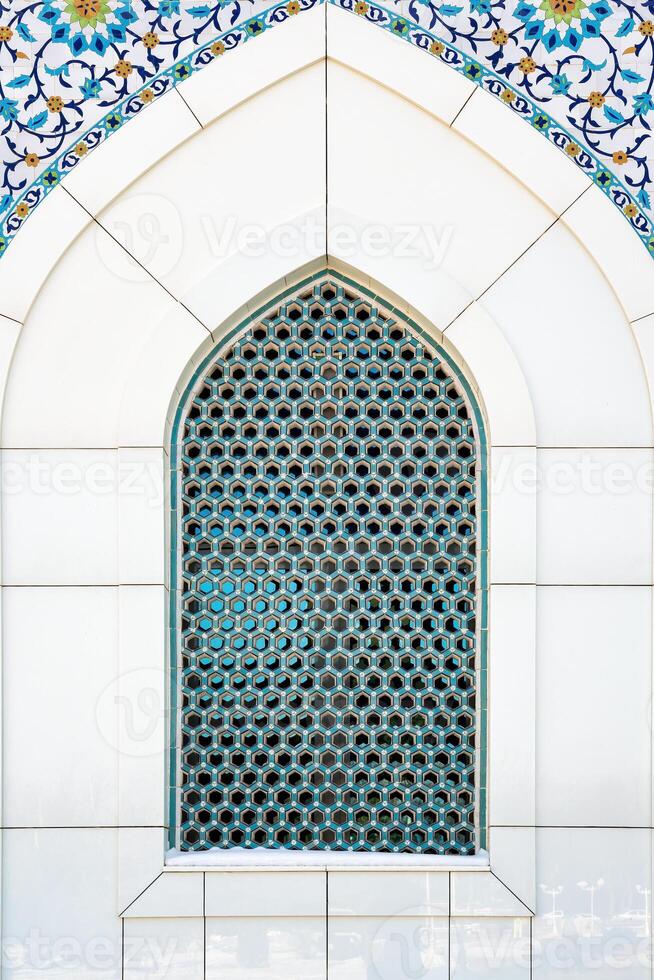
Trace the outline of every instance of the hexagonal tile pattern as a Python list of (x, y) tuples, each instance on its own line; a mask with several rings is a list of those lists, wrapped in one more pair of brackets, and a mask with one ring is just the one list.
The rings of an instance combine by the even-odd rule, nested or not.
[(475, 850), (476, 640), (477, 437), (474, 415), (457, 378), (441, 352), (396, 315), (328, 272), (283, 300), (218, 347), (190, 394), (184, 413), (177, 511), (180, 570), (180, 763), (178, 807), (181, 849), (256, 847), (466, 854)]

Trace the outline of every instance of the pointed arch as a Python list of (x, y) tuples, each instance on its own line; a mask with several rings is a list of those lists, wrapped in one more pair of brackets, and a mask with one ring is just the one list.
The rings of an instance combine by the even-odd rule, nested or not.
[(325, 269), (289, 289), (242, 322), (205, 355), (180, 400), (172, 430), (171, 605), (173, 680), (170, 818), (171, 846), (186, 850), (244, 847), (466, 854), (485, 846), (486, 551), (486, 439), (482, 413), (470, 384), (452, 358), (420, 326), (357, 283)]
[[(332, 6), (351, 12), (357, 19), (405, 41), (477, 85), (544, 136), (607, 195), (652, 254), (654, 250), (650, 173), (652, 169), (647, 131), (634, 135), (651, 106), (654, 75), (648, 70), (654, 43), (654, 22), (631, 11), (615, 34), (621, 18), (609, 17), (611, 6), (602, 0), (591, 5), (575, 4), (562, 31), (560, 16), (543, 3), (543, 17), (527, 2), (505, 16), (507, 29), (489, 9), (485, 26), (475, 6), (470, 12), (470, 31), (456, 23), (464, 8), (426, 3), (412, 4), (401, 14), (382, 4), (359, 0), (286, 0), (265, 8), (261, 1), (241, 20), (237, 8), (226, 31), (213, 7), (194, 8), (192, 29), (182, 29), (182, 16), (167, 4), (155, 27), (141, 35), (130, 27), (132, 46), (128, 53), (119, 47), (136, 16), (121, 3), (107, 13), (107, 24), (96, 28), (90, 41), (84, 30), (89, 24), (66, 24), (66, 15), (51, 2), (42, 17), (52, 33), (27, 75), (21, 75), (11, 93), (27, 100), (24, 110), (33, 112), (40, 98), (44, 109), (25, 122), (18, 99), (6, 99), (4, 113), (11, 135), (5, 148), (0, 257), (38, 205), (112, 136), (175, 90), (181, 93), (197, 73), (278, 26), (292, 24), (309, 11)], [(606, 65), (583, 61), (594, 89), (568, 97), (570, 83), (564, 68), (588, 38), (602, 43), (617, 66), (610, 77), (601, 74)], [(67, 58), (82, 62), (91, 75), (75, 95), (70, 88), (47, 99), (40, 72), (65, 76), (70, 69)], [(625, 48), (642, 62), (644, 75), (634, 71), (632, 61), (621, 62), (625, 34), (633, 34), (635, 42)], [(15, 15), (21, 37), (31, 37), (28, 9)], [(55, 44), (62, 65), (53, 70), (46, 63), (50, 44)], [(555, 75), (545, 62), (556, 51), (562, 68)], [(111, 89), (102, 89), (93, 76), (101, 70), (111, 81)], [(620, 112), (612, 104), (627, 102), (623, 88), (613, 90), (618, 79), (633, 101)], [(14, 32), (7, 26), (2, 42), (10, 45)], [(64, 115), (53, 129), (50, 121)]]

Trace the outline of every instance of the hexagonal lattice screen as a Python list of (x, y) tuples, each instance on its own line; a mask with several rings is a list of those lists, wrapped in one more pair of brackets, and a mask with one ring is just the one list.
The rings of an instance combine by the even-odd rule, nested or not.
[(190, 391), (183, 419), (177, 519), (181, 604), (178, 649), (180, 682), (177, 810), (180, 848), (271, 847), (463, 854), (474, 851), (476, 725), (476, 434), (473, 414), (453, 367), (426, 337), (334, 275), (325, 274), (253, 320), (212, 354)]

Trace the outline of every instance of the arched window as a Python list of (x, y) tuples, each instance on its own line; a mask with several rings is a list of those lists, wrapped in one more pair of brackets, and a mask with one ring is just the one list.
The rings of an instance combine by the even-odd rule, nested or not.
[(483, 719), (484, 664), (479, 606), (483, 605), (484, 463), (482, 421), (466, 382), (447, 354), (416, 325), (360, 287), (326, 271), (252, 316), (209, 353), (187, 388), (173, 433), (173, 544), (172, 635), (176, 699), (173, 713), (171, 821), (180, 850), (240, 847), (350, 850), (469, 855), (484, 842)]

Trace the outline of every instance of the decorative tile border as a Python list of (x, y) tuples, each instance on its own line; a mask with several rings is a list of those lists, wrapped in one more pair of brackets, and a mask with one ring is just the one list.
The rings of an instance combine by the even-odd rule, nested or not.
[(219, 0), (194, 5), (191, 0), (0, 0), (0, 120), (2, 124), (0, 211), (0, 255), (32, 212), (64, 176), (112, 133), (191, 74), (267, 30), (324, 2), (332, 3), (405, 40), (465, 75), (531, 124), (590, 176), (618, 207), (654, 257), (654, 218), (650, 196), (654, 151), (648, 115), (654, 111), (654, 18), (654, 0), (633, 4), (623, 0), (534, 0), (484, 0), (461, 0), (461, 5), (423, 0), (398, 0), (392, 10), (367, 0), (287, 0), (264, 9), (264, 0)]
[[(71, 104), (78, 117), (78, 125), (67, 125), (54, 143), (50, 132), (34, 132), (41, 126), (20, 126), (22, 142), (17, 140), (18, 117), (6, 126), (3, 135), (4, 195), (0, 201), (0, 256), (4, 252), (26, 219), (54, 187), (93, 150), (134, 117), (196, 71), (293, 16), (310, 9), (324, 0), (285, 0), (277, 5), (263, 9), (218, 35), (214, 34), (223, 5), (210, 7), (184, 7), (184, 13), (169, 26), (168, 52), (177, 53), (207, 33), (210, 37), (167, 67), (162, 67), (166, 59), (153, 56), (162, 39), (154, 43), (155, 32), (149, 31), (142, 36), (148, 64), (137, 64), (127, 59), (127, 31), (118, 29), (105, 11), (105, 21), (87, 41), (91, 45), (112, 32), (122, 37), (125, 45), (109, 44), (99, 52), (86, 47), (85, 58), (91, 52), (102, 64), (82, 65), (75, 59), (74, 65), (85, 77), (80, 92), (95, 93), (86, 101)], [(90, 9), (121, 8), (123, 21), (130, 23), (132, 5), (114, 3), (110, 0), (66, 0), (64, 7)], [(180, 0), (159, 0), (159, 4), (146, 1), (141, 6), (157, 13), (154, 26), (165, 26), (165, 19), (180, 8)], [(210, 18), (183, 39), (178, 36), (181, 23), (198, 16), (201, 9)], [(3, 72), (0, 67), (0, 117), (7, 119), (5, 113), (18, 113), (17, 105), (8, 109)], [(70, 62), (64, 61), (54, 69), (45, 66), (45, 73), (68, 79)], [(63, 6), (60, 0), (35, 5), (42, 8), (41, 18), (52, 8)], [(87, 38), (86, 32), (71, 34), (69, 29), (67, 39), (69, 46), (80, 36)], [(100, 91), (108, 85), (112, 88), (108, 99), (101, 98)], [(101, 116), (85, 129), (83, 124), (99, 111)], [(46, 91), (36, 78), (35, 85), (44, 99)], [(234, 14), (240, 12), (240, 3), (229, 4)], [(254, 1), (251, 8), (263, 8), (263, 3)], [(112, 57), (113, 69), (106, 62), (110, 52)], [(53, 34), (61, 22), (59, 18), (53, 25)], [(71, 82), (62, 80), (61, 84), (71, 88)], [(148, 33), (152, 36), (146, 49)]]
[[(654, 257), (654, 225), (647, 192), (643, 188), (636, 194), (628, 189), (605, 162), (569, 128), (562, 125), (528, 94), (529, 89), (511, 84), (503, 78), (501, 74), (469, 56), (453, 44), (447, 43), (430, 31), (380, 5), (364, 0), (327, 0), (342, 8), (354, 12), (368, 21), (419, 48), (459, 72), (506, 105), (509, 109), (526, 121), (564, 153), (603, 190), (624, 215)], [(648, 202), (647, 210), (640, 204), (644, 200)], [(562, 4), (573, 0), (561, 0)], [(654, 65), (651, 74), (654, 80)]]

